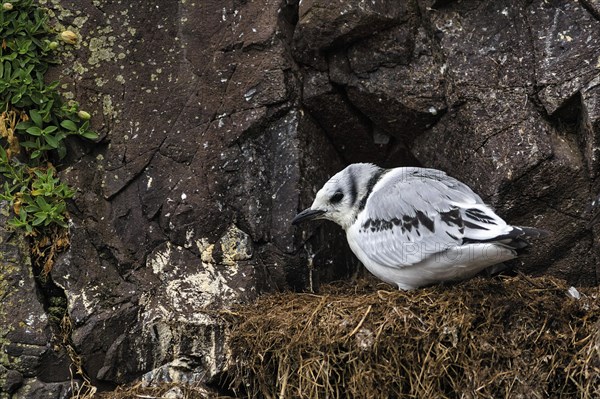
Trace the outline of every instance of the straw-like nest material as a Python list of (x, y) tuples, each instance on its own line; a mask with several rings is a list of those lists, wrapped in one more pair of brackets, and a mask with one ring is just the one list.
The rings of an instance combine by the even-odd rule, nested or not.
[(152, 386), (145, 386), (140, 382), (126, 386), (117, 387), (116, 391), (99, 393), (90, 397), (86, 396), (73, 395), (73, 399), (234, 399), (227, 396), (221, 396), (211, 389), (201, 384), (169, 383), (164, 383)]
[(238, 308), (231, 316), (232, 328), (231, 336), (233, 387), (241, 396), (272, 398), (592, 398), (600, 398), (600, 293), (598, 288), (579, 289), (582, 298), (576, 299), (568, 294), (569, 287), (559, 280), (548, 278), (503, 278), (477, 279), (451, 286), (438, 286), (407, 292), (365, 285), (351, 288), (325, 287), (320, 295), (289, 293), (262, 296), (253, 304)]

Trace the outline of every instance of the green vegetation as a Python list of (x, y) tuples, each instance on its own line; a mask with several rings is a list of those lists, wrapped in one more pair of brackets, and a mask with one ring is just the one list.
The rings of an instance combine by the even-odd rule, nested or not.
[[(8, 201), (12, 206), (16, 216), (9, 222), (12, 226), (25, 229), (28, 234), (36, 235), (38, 228), (54, 225), (67, 227), (66, 202), (75, 192), (57, 178), (53, 164), (64, 158), (66, 153), (65, 139), (70, 136), (78, 136), (89, 139), (98, 138), (97, 134), (89, 129), (89, 113), (80, 110), (77, 102), (64, 102), (57, 89), (58, 82), (46, 83), (44, 77), (51, 63), (56, 62), (52, 54), (58, 47), (56, 36), (47, 25), (47, 14), (32, 0), (14, 0), (3, 3), (0, 13), (0, 103), (0, 173), (6, 178), (0, 193), (0, 199)], [(59, 37), (67, 37), (71, 40), (62, 39), (65, 43), (76, 44), (76, 36), (73, 32), (65, 31)]]

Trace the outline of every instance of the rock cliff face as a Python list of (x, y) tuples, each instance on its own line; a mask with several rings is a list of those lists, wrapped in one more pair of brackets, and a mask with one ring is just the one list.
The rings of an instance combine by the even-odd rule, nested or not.
[[(587, 228), (599, 188), (600, 86), (600, 9), (594, 1), (344, 1), (304, 0), (230, 1), (47, 1), (57, 24), (77, 31), (83, 40), (64, 52), (64, 63), (52, 72), (66, 84), (65, 91), (90, 110), (102, 140), (94, 147), (72, 142), (70, 165), (61, 175), (80, 191), (72, 205), (71, 246), (54, 267), (51, 278), (65, 294), (73, 327), (71, 339), (93, 384), (106, 388), (144, 376), (146, 380), (218, 381), (226, 361), (226, 336), (215, 310), (255, 297), (260, 291), (317, 289), (321, 282), (350, 276), (358, 268), (339, 229), (325, 223), (296, 232), (289, 223), (299, 209), (309, 205), (315, 192), (329, 176), (351, 162), (374, 162), (384, 166), (418, 165), (439, 168), (471, 185), (510, 222), (550, 229), (554, 234), (518, 263), (529, 272), (548, 271), (576, 285), (598, 284), (599, 227)], [(0, 334), (0, 395), (31, 398), (32, 392), (67, 393), (69, 376), (67, 356), (52, 349), (43, 291), (36, 287), (23, 253), (16, 250), (11, 262), (3, 260), (0, 320), (12, 320)]]

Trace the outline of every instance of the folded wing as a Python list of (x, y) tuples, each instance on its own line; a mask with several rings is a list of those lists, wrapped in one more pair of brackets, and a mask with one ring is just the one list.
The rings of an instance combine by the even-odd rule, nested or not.
[(375, 186), (351, 233), (358, 247), (372, 260), (383, 266), (398, 267), (413, 265), (444, 252), (449, 248), (476, 242), (497, 243), (513, 248), (523, 247), (522, 230), (508, 225), (493, 210), (483, 203), (482, 199), (466, 185), (438, 170), (419, 168), (399, 168), (394, 170)]

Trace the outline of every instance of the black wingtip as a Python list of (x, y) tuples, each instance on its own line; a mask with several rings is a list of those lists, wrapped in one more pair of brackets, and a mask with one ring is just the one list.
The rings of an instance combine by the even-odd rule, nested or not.
[(529, 246), (530, 246), (529, 239), (540, 239), (548, 236), (552, 233), (547, 230), (536, 228), (524, 226), (513, 226), (513, 229), (504, 237), (511, 240), (507, 245), (513, 248), (518, 251), (519, 255), (523, 255)]
[(522, 250), (530, 246), (528, 239), (534, 239), (543, 238), (548, 236), (552, 233), (547, 230), (523, 226), (512, 226), (512, 230), (505, 234), (497, 236), (491, 239), (485, 240), (463, 240), (464, 243), (472, 243), (477, 242), (479, 243), (490, 242), (502, 244), (516, 250)]

